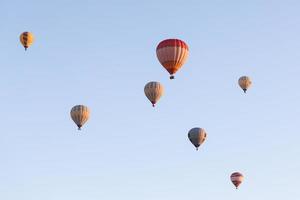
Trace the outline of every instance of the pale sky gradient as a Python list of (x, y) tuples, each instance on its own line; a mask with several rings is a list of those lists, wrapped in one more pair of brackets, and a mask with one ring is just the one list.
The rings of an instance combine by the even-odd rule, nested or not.
[[(1, 103), (0, 166), (0, 199), (7, 200), (187, 200), (192, 199), (215, 200), (266, 200), (299, 199), (300, 193), (300, 145), (299, 124), (300, 112), (300, 56), (300, 1), (253, 0), (249, 1), (231, 0), (218, 1), (182, 0), (117, 0), (104, 1), (98, 0), (56, 0), (42, 1), (0, 0), (1, 60), (0, 99)], [(190, 56), (186, 64), (176, 75), (176, 79), (170, 82), (168, 74), (157, 61), (155, 50), (158, 43), (165, 38), (181, 38), (190, 46)], [(154, 110), (143, 93), (144, 84), (151, 80), (160, 81), (165, 87), (165, 94)], [(80, 133), (69, 117), (70, 108), (77, 104), (87, 105), (91, 110), (91, 118)], [(208, 134), (207, 142), (196, 151), (187, 138), (187, 132), (194, 127), (204, 127)], [(37, 41), (25, 52), (19, 41), (19, 35), (24, 31), (33, 31)], [(253, 86), (245, 96), (236, 81), (243, 75), (249, 75), (253, 81)], [(241, 171), (246, 179), (237, 192), (231, 183), (229, 177), (233, 171)]]

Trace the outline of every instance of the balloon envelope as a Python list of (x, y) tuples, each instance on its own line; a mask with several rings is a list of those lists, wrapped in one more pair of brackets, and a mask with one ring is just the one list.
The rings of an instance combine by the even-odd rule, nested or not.
[(25, 49), (26, 51), (28, 47), (31, 46), (34, 41), (34, 37), (32, 33), (28, 32), (23, 32), (20, 36), (20, 41), (24, 47)]
[(246, 93), (246, 92), (250, 87), (252, 85), (252, 81), (251, 81), (250, 77), (246, 76), (243, 76), (239, 78), (238, 83), (241, 88), (242, 88), (245, 93)]
[(207, 135), (206, 131), (202, 128), (199, 128), (198, 127), (191, 129), (188, 133), (188, 137), (191, 142), (196, 148), (198, 151), (198, 147), (206, 140)]
[(82, 126), (86, 123), (89, 118), (90, 114), (89, 108), (87, 106), (81, 105), (77, 105), (75, 106), (71, 109), (71, 110), (70, 114), (72, 119), (78, 127), (79, 131), (80, 130)]
[(239, 172), (235, 172), (231, 174), (230, 178), (232, 183), (235, 185), (236, 189), (238, 189), (239, 185), (243, 182), (244, 178), (244, 176)]
[(174, 79), (174, 74), (179, 70), (186, 61), (188, 57), (189, 52), (189, 48), (187, 44), (183, 41), (179, 39), (166, 39), (168, 40), (161, 41), (158, 45), (156, 49), (156, 51), (157, 57), (162, 66), (168, 71), (170, 75), (170, 79)]
[(162, 96), (164, 92), (164, 88), (162, 84), (158, 82), (153, 81), (148, 83), (147, 83), (144, 88), (144, 92), (146, 96), (152, 104), (154, 108), (155, 105), (161, 97)]

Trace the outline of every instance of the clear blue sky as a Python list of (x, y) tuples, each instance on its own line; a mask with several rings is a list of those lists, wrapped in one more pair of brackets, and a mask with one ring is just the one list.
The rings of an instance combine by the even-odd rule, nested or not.
[[(298, 199), (300, 195), (299, 127), (300, 105), (299, 79), (300, 69), (300, 27), (299, 1), (254, 0), (250, 1), (192, 1), (164, 0), (143, 1), (139, 0), (109, 1), (92, 0), (76, 1), (70, 0), (32, 1), (1, 0), (0, 5), (1, 30), (0, 89), (1, 114), (0, 155), (0, 199), (11, 200), (179, 200), (187, 199), (224, 200), (267, 200)], [(156, 46), (161, 40), (174, 37), (185, 40), (190, 48), (190, 57), (185, 66), (177, 73), (175, 81), (170, 81), (168, 73), (160, 66), (155, 53)], [(154, 110), (142, 92), (144, 85), (151, 80), (160, 81), (165, 87), (165, 94)], [(71, 107), (77, 104), (85, 104), (91, 108), (91, 118), (80, 133), (68, 115)], [(208, 134), (207, 140), (197, 153), (187, 138), (187, 131), (194, 127), (204, 127)], [(36, 42), (25, 52), (19, 41), (19, 34), (24, 31), (32, 31), (36, 37)], [(253, 86), (245, 96), (236, 83), (240, 75), (249, 75), (253, 80)], [(230, 173), (240, 170), (245, 176), (245, 181), (237, 192), (229, 180)]]

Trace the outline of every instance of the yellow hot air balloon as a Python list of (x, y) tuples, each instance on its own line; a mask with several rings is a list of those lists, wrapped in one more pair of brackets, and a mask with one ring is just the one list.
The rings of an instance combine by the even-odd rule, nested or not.
[(199, 147), (206, 139), (207, 135), (206, 131), (202, 128), (196, 128), (198, 127), (191, 129), (188, 133), (188, 137), (191, 142), (196, 148), (197, 151)]
[(81, 127), (86, 123), (89, 118), (90, 114), (89, 108), (83, 105), (75, 105), (71, 110), (70, 114), (72, 119), (78, 127), (78, 130), (81, 130)]
[(34, 37), (32, 33), (28, 32), (23, 32), (20, 36), (20, 41), (24, 47), (25, 49), (26, 51), (28, 47), (31, 46), (34, 41)]
[(243, 76), (239, 78), (238, 83), (239, 85), (243, 90), (245, 94), (246, 92), (250, 87), (252, 85), (252, 81), (251, 81), (250, 77), (246, 76)]
[(239, 172), (235, 172), (233, 173), (232, 173), (230, 177), (231, 181), (234, 185), (236, 188), (237, 190), (239, 186), (243, 181), (244, 179), (244, 176)]
[(152, 81), (152, 82), (147, 83), (144, 88), (144, 92), (146, 96), (152, 104), (153, 108), (155, 105), (161, 97), (162, 96), (164, 92), (164, 88), (162, 84), (161, 83)]

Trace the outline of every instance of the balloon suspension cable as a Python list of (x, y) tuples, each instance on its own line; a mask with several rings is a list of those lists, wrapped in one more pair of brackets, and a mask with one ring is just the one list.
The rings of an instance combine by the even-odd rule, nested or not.
[(29, 47), (25, 47), (25, 51), (27, 51), (27, 48)]
[(243, 89), (244, 93), (248, 92), (247, 91), (247, 89)]
[(81, 130), (81, 126), (78, 126), (78, 130)]
[(198, 148), (200, 147), (196, 147), (196, 151), (198, 151)]
[(173, 79), (175, 79), (174, 75), (171, 75), (170, 77), (171, 81)]

